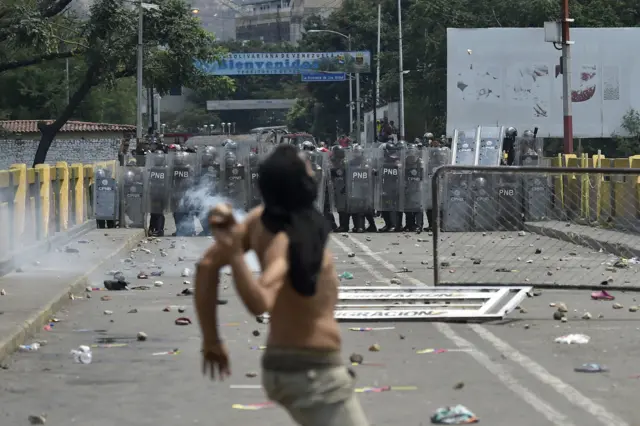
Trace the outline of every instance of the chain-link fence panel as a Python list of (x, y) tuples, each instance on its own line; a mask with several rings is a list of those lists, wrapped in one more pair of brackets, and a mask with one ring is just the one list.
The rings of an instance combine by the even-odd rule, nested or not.
[(433, 203), (438, 225), (433, 227), (433, 248), (434, 278), (436, 285), (531, 285), (545, 287), (575, 287), (594, 286), (606, 290), (608, 286), (635, 286), (640, 268), (640, 169), (557, 167), (499, 167), (445, 166), (436, 171), (433, 181)]

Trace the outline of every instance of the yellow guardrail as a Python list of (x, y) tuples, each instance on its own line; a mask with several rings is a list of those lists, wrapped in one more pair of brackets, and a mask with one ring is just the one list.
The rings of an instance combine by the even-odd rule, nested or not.
[[(93, 182), (94, 164), (69, 164), (60, 162), (55, 165), (39, 165), (34, 168), (27, 168), (26, 164), (14, 164), (7, 170), (0, 170), (0, 262), (10, 257), (12, 253), (26, 249), (60, 232), (64, 232), (77, 225), (82, 224), (93, 217), (93, 201), (91, 189)], [(116, 160), (97, 164), (116, 172)]]

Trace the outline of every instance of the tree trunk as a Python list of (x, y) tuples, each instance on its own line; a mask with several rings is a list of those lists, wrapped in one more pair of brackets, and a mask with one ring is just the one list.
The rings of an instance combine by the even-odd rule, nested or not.
[(47, 154), (56, 135), (72, 116), (76, 109), (89, 93), (91, 89), (95, 84), (98, 67), (97, 65), (93, 65), (88, 68), (82, 83), (71, 97), (69, 103), (59, 117), (52, 123), (48, 125), (43, 122), (38, 124), (41, 136), (32, 167), (45, 163)]

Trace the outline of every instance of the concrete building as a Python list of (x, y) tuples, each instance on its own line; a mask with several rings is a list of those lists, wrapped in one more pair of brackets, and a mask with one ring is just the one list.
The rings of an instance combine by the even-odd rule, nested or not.
[(241, 40), (259, 40), (269, 43), (279, 43), (286, 42), (294, 44), (301, 40), (304, 20), (310, 16), (316, 14), (327, 16), (333, 11), (341, 6), (343, 0), (242, 0), (243, 10), (236, 13), (236, 39)]

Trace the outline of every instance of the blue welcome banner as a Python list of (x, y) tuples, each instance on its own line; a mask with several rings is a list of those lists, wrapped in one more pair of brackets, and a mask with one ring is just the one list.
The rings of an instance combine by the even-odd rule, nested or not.
[(218, 61), (208, 63), (196, 61), (195, 65), (198, 69), (207, 74), (225, 76), (254, 75), (290, 75), (316, 73), (334, 73), (338, 74), (351, 73), (369, 73), (371, 69), (371, 55), (369, 51), (343, 52), (303, 52), (281, 53), (229, 53)]

